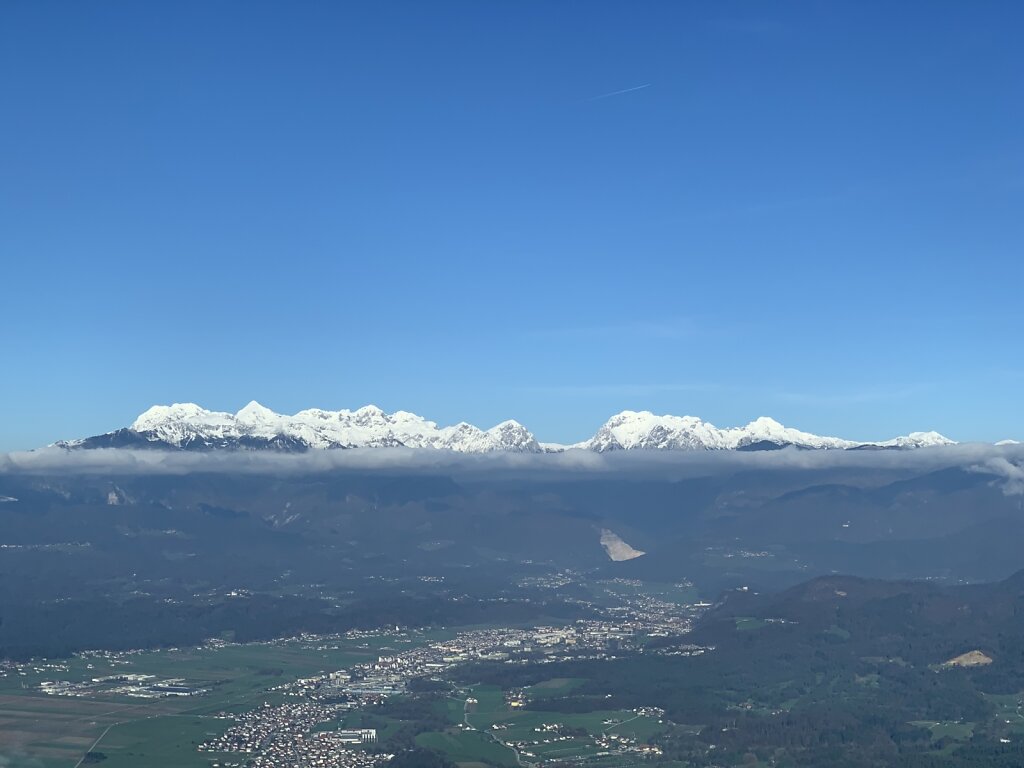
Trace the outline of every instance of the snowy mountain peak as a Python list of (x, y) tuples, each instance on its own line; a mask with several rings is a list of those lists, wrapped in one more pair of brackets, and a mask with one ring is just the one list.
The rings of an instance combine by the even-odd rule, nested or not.
[(191, 403), (152, 407), (137, 418), (128, 429), (64, 445), (71, 447), (115, 446), (120, 445), (188, 449), (213, 449), (217, 448), (297, 450), (364, 447), (438, 448), (460, 452), (504, 451), (539, 452), (543, 450), (530, 432), (518, 422), (506, 421), (486, 431), (465, 423), (450, 427), (442, 427), (411, 412), (399, 411), (389, 414), (374, 405), (366, 405), (354, 411), (310, 409), (291, 415), (279, 414), (253, 400), (235, 414), (208, 410)]
[[(234, 414), (206, 409), (191, 402), (149, 408), (126, 429), (59, 445), (70, 448), (111, 447), (148, 447), (201, 450), (227, 449), (304, 451), (312, 449), (401, 447), (439, 449), (468, 453), (505, 452), (551, 452), (568, 448), (552, 443), (540, 444), (529, 430), (516, 420), (506, 420), (485, 431), (464, 421), (444, 428), (410, 411), (387, 412), (372, 404), (353, 410), (306, 409), (293, 415), (279, 414), (253, 400)], [(915, 432), (885, 441), (866, 443), (815, 435), (787, 427), (764, 415), (742, 427), (720, 428), (695, 416), (658, 415), (648, 411), (625, 410), (611, 417), (590, 439), (570, 447), (600, 452), (623, 450), (680, 450), (684, 451), (763, 450), (790, 446), (807, 449), (909, 449), (946, 445), (954, 443), (936, 432)]]
[(619, 450), (757, 450), (792, 446), (809, 449), (847, 449), (860, 447), (897, 448), (912, 448), (953, 443), (937, 433), (918, 433), (877, 443), (860, 443), (835, 437), (824, 437), (786, 427), (774, 419), (762, 416), (741, 427), (723, 429), (693, 416), (656, 415), (648, 411), (624, 411), (610, 418), (590, 440), (582, 442), (579, 447), (600, 452)]
[(762, 416), (750, 422), (747, 426), (747, 429), (756, 429), (768, 431), (775, 431), (784, 429), (783, 425), (770, 417)]
[(235, 414), (235, 420), (246, 423), (266, 423), (276, 421), (280, 417), (270, 409), (253, 400)]
[(255, 400), (251, 400), (250, 402), (236, 413), (236, 416), (246, 413), (251, 413), (269, 415), (274, 413), (273, 411)]
[(232, 418), (231, 414), (209, 411), (193, 403), (176, 403), (169, 406), (153, 406), (140, 415), (132, 424), (131, 429), (140, 432), (152, 430), (171, 423), (222, 424)]
[(867, 446), (906, 448), (916, 448), (942, 446), (955, 444), (955, 442), (935, 431), (929, 431), (925, 432), (912, 432), (907, 435), (876, 443), (868, 443)]
[(514, 420), (507, 420), (488, 430), (486, 434), (500, 446), (499, 450), (522, 452), (540, 452), (542, 449), (532, 434), (521, 424)]
[(508, 430), (524, 430), (525, 428), (518, 421), (510, 419), (502, 422), (489, 430), (487, 431)]
[(386, 416), (385, 412), (377, 406), (372, 404), (368, 404), (353, 412), (357, 415), (368, 418), (381, 417)]

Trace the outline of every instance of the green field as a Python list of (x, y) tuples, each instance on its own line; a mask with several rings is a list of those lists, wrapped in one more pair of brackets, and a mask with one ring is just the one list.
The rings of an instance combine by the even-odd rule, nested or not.
[[(195, 752), (195, 745), (227, 727), (229, 722), (208, 716), (221, 711), (241, 712), (280, 697), (265, 690), (300, 677), (351, 666), (374, 658), (387, 649), (405, 649), (432, 640), (450, 637), (453, 631), (440, 631), (400, 638), (378, 637), (318, 642), (303, 640), (140, 652), (111, 658), (92, 657), (33, 663), (0, 676), (0, 764), (7, 768), (73, 768), (90, 748), (107, 756), (105, 767), (159, 765), (204, 768), (216, 757)], [(99, 690), (82, 697), (54, 696), (39, 692), (42, 681), (81, 682), (108, 675), (147, 674), (162, 678), (181, 678), (208, 689), (209, 693), (189, 698), (143, 699), (112, 695)]]
[(740, 631), (747, 631), (759, 629), (766, 626), (767, 622), (763, 619), (751, 617), (738, 617), (734, 618), (736, 629)]
[(1006, 728), (1010, 733), (1024, 735), (1024, 692), (1016, 694), (1004, 695), (986, 695), (986, 699), (996, 707), (996, 720)]
[(34, 694), (20, 691), (0, 695), (0, 756), (9, 762), (0, 762), (6, 768), (68, 768), (74, 766), (96, 740), (107, 728), (121, 721), (160, 715), (168, 711), (167, 702), (158, 702), (141, 704), (137, 701), (130, 703), (100, 702)]
[(498, 765), (515, 766), (516, 760), (513, 751), (496, 743), (485, 734), (478, 731), (461, 731), (450, 729), (442, 733), (438, 732), (423, 733), (417, 736), (416, 741), (419, 746), (445, 753), (452, 760), (459, 763), (487, 761)]
[(919, 727), (927, 728), (931, 732), (933, 740), (937, 741), (943, 738), (947, 738), (958, 741), (965, 741), (973, 735), (975, 724), (970, 722), (942, 721), (914, 721), (912, 724)]
[(495, 717), (485, 718), (475, 715), (469, 715), (469, 721), (475, 726), (488, 729), (494, 724), (507, 726), (498, 732), (503, 740), (512, 739), (530, 739), (536, 736), (534, 729), (548, 723), (558, 723), (573, 728), (583, 728), (590, 734), (595, 736), (604, 733), (617, 733), (621, 735), (635, 735), (641, 742), (662, 729), (655, 718), (639, 717), (628, 711), (597, 711), (585, 713), (567, 713), (527, 710), (525, 711), (511, 711)]
[[(72, 658), (59, 662), (56, 669), (29, 670), (24, 675), (0, 677), (0, 693), (38, 692), (39, 683), (48, 680), (80, 681), (116, 674), (148, 674), (163, 678), (179, 677), (211, 689), (210, 693), (195, 699), (184, 709), (206, 712), (260, 698), (261, 691), (287, 680), (350, 666), (376, 657), (382, 648), (397, 645), (391, 638), (375, 638), (358, 642), (333, 643), (337, 648), (318, 648), (313, 644), (293, 641), (212, 648), (177, 649), (145, 652), (119, 658)], [(119, 699), (138, 705), (139, 699)], [(113, 702), (117, 698), (102, 698)]]
[(554, 678), (536, 684), (526, 689), (527, 693), (531, 699), (540, 699), (564, 696), (576, 689), (587, 681), (583, 678)]
[[(446, 731), (420, 734), (416, 742), (421, 746), (444, 752), (453, 761), (460, 763), (498, 759), (494, 748), (502, 749), (496, 742), (539, 742), (522, 748), (524, 759), (528, 761), (535, 758), (576, 760), (595, 756), (600, 750), (593, 739), (604, 734), (615, 734), (632, 738), (643, 744), (665, 727), (654, 717), (637, 717), (633, 712), (614, 710), (579, 713), (566, 713), (529, 709), (515, 709), (508, 706), (500, 689), (493, 686), (474, 686), (463, 692), (479, 701), (472, 711), (466, 711), (464, 698), (453, 698), (448, 702), (449, 719), (456, 724), (464, 722), (477, 730), (465, 732), (452, 727)], [(578, 678), (551, 678), (527, 689), (533, 698), (538, 690), (552, 696), (571, 691), (585, 681)], [(557, 724), (567, 729), (584, 729), (589, 736), (576, 736), (569, 738), (550, 730), (543, 730), (543, 726)], [(510, 760), (515, 760), (511, 749), (505, 748)], [(609, 765), (621, 763), (622, 758), (608, 761)]]
[(107, 759), (102, 761), (103, 768), (133, 768), (144, 764), (148, 768), (209, 768), (211, 763), (227, 757), (236, 761), (239, 757), (197, 752), (196, 748), (200, 743), (223, 732), (230, 725), (230, 721), (206, 716), (190, 716), (180, 715), (159, 717), (116, 725), (107, 732), (95, 750), (103, 753)]
[[(282, 697), (266, 690), (304, 676), (352, 666), (388, 652), (451, 636), (451, 630), (404, 638), (378, 637), (341, 641), (291, 640), (247, 645), (151, 651), (111, 657), (86, 657), (27, 665), (0, 676), (0, 764), (6, 768), (75, 768), (88, 750), (102, 754), (105, 768), (151, 767), (160, 768), (207, 768), (215, 761), (237, 761), (240, 757), (197, 752), (197, 745), (224, 731), (232, 721), (212, 716), (223, 711), (239, 712)], [(646, 741), (663, 728), (655, 719), (620, 710), (570, 714), (509, 708), (501, 687), (477, 685), (464, 689), (445, 703), (451, 729), (418, 735), (417, 744), (440, 750), (457, 762), (516, 766), (515, 751), (499, 743), (506, 740), (542, 742), (527, 747), (536, 757), (573, 759), (593, 756), (598, 750), (592, 738), (610, 732)], [(47, 695), (38, 689), (43, 681), (83, 682), (109, 675), (150, 674), (159, 679), (181, 678), (210, 692), (192, 697), (160, 699), (131, 698), (96, 689), (77, 697)], [(581, 678), (555, 677), (533, 685), (526, 691), (537, 707), (546, 698), (567, 696), (587, 681)], [(403, 726), (402, 721), (374, 714), (382, 743)], [(549, 722), (585, 730), (589, 736), (567, 736), (537, 729)], [(343, 724), (358, 727), (364, 715), (352, 712)], [(467, 712), (467, 697), (479, 701)], [(464, 722), (474, 730), (461, 730)]]

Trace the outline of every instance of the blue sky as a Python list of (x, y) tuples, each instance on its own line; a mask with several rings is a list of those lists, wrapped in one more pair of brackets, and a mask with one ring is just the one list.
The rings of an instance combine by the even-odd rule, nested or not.
[(0, 6), (0, 324), (0, 450), (26, 448), (122, 426), (151, 404), (186, 400), (232, 411), (254, 398), (279, 411), (376, 405), (415, 411), (440, 422), (519, 419), (542, 439), (570, 441), (589, 436), (608, 415), (626, 408), (697, 415), (726, 427), (766, 415), (810, 431), (866, 440), (933, 428), (959, 440), (1024, 438), (1024, 91), (1023, 4), (928, 2), (734, 3), (465, 2), (267, 3), (8, 2)]

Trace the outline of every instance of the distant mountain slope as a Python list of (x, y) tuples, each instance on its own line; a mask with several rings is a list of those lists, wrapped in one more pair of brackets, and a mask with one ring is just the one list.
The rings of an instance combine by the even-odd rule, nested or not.
[(732, 591), (705, 617), (697, 634), (709, 641), (730, 642), (736, 631), (738, 619), (753, 619), (782, 629), (793, 647), (816, 642), (823, 633), (832, 635), (862, 654), (900, 659), (917, 666), (940, 665), (960, 655), (979, 649), (996, 660), (995, 669), (1024, 683), (1024, 657), (1020, 640), (1024, 625), (1024, 570), (1000, 582), (957, 586), (944, 586), (922, 581), (886, 581), (845, 576), (822, 576), (775, 594), (759, 594), (749, 591)]
[(236, 413), (211, 411), (190, 403), (151, 407), (128, 427), (84, 439), (57, 443), (64, 448), (149, 448), (203, 450), (224, 449), (298, 451), (318, 449), (403, 447), (437, 449), (465, 453), (511, 452), (526, 453), (558, 452), (572, 448), (601, 452), (620, 450), (768, 450), (791, 446), (804, 449), (900, 449), (947, 445), (954, 442), (935, 432), (917, 432), (885, 441), (864, 443), (833, 437), (824, 437), (786, 427), (764, 416), (742, 427), (721, 429), (694, 416), (660, 416), (647, 412), (624, 411), (610, 418), (590, 439), (572, 446), (540, 442), (522, 425), (512, 419), (485, 430), (464, 422), (444, 427), (406, 410), (389, 414), (371, 404), (353, 411), (310, 409), (291, 415), (279, 414), (253, 401)]

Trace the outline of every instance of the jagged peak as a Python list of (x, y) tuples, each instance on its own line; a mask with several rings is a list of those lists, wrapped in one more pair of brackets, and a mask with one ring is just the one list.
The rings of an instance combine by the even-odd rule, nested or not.
[(255, 400), (252, 400), (245, 406), (235, 413), (235, 418), (254, 417), (276, 417), (280, 415)]
[(354, 411), (355, 414), (378, 415), (386, 415), (383, 409), (373, 404), (367, 404)]
[(953, 442), (953, 441), (936, 431), (917, 431), (908, 433), (907, 437), (916, 440), (932, 440), (948, 442)]
[(526, 430), (526, 428), (519, 422), (513, 419), (502, 421), (487, 431), (492, 432), (502, 430), (508, 430), (512, 429), (519, 430)]
[(760, 416), (748, 423), (747, 428), (755, 428), (755, 427), (771, 429), (785, 429), (784, 425), (770, 417), (764, 416)]
[(172, 421), (182, 421), (202, 419), (207, 419), (211, 416), (221, 418), (230, 416), (230, 414), (210, 411), (194, 403), (174, 403), (170, 405), (153, 405), (137, 417), (131, 426), (134, 431), (145, 431), (155, 425)]

